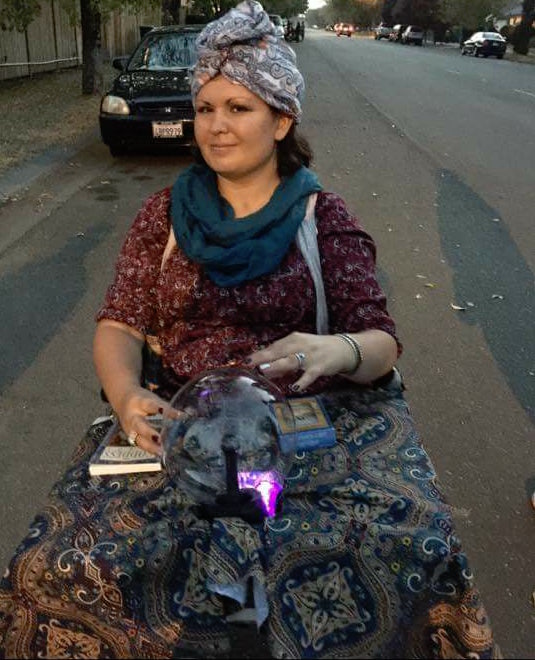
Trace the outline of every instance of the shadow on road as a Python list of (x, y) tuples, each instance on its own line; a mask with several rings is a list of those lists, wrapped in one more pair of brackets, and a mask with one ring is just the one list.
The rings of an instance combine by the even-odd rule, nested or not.
[(465, 309), (461, 317), (464, 322), (477, 325), (481, 328), (493, 357), (506, 379), (513, 394), (531, 418), (535, 422), (535, 359), (534, 355), (535, 321), (535, 294), (533, 274), (516, 245), (498, 212), (487, 204), (453, 173), (442, 169), (437, 186), (438, 224), (443, 252), (454, 272), (453, 281), (457, 304)]
[(2, 312), (2, 322), (0, 326), (0, 344), (2, 348), (0, 356), (0, 392), (18, 378), (34, 361), (48, 341), (54, 337), (63, 323), (67, 320), (86, 291), (86, 270), (84, 259), (111, 229), (107, 223), (100, 223), (82, 237), (72, 236), (59, 252), (55, 252), (45, 259), (31, 261), (21, 269), (0, 279), (0, 308)]

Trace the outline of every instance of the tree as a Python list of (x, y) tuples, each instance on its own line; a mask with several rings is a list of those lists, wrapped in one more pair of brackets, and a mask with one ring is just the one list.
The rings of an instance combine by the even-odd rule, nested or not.
[(529, 46), (531, 38), (535, 35), (535, 31), (533, 27), (533, 23), (535, 19), (535, 0), (524, 0), (522, 4), (522, 18), (520, 23), (515, 28), (512, 34), (511, 38), (513, 45), (513, 51), (519, 54), (527, 55), (529, 51)]
[(382, 12), (382, 21), (387, 25), (393, 25), (394, 23), (392, 14), (396, 4), (396, 0), (384, 0)]
[[(191, 13), (195, 15), (204, 17), (207, 22), (212, 20), (222, 15), (237, 3), (232, 0), (194, 0), (191, 6)], [(176, 0), (179, 5), (181, 0)]]
[(441, 0), (397, 0), (394, 2), (385, 3), (385, 8), (382, 12), (388, 11), (389, 17), (392, 23), (411, 24), (416, 24), (428, 29), (437, 22), (440, 10)]
[(508, 0), (442, 0), (441, 4), (442, 8), (441, 14), (444, 21), (449, 24), (464, 27), (466, 31), (473, 32), (479, 29), (483, 29), (487, 26), (489, 16), (496, 16), (501, 14), (505, 6), (509, 4)]
[(284, 17), (291, 17), (306, 13), (308, 6), (308, 0), (265, 0), (261, 3), (266, 11), (271, 14), (278, 14)]
[[(191, 7), (191, 13), (204, 17), (208, 21), (213, 20), (238, 4), (238, 0), (194, 0)], [(263, 0), (262, 5), (266, 11), (271, 14), (277, 14), (286, 17), (294, 16), (306, 12), (308, 5), (308, 0)], [(173, 2), (179, 0), (169, 0)]]
[(102, 21), (106, 20), (113, 11), (121, 9), (127, 9), (137, 12), (146, 9), (147, 5), (160, 6), (161, 0), (62, 0), (63, 6), (75, 16), (77, 4), (79, 1), (82, 38), (82, 94), (92, 94), (95, 88), (96, 72), (97, 61), (100, 47), (100, 42)]
[(16, 30), (20, 32), (24, 32), (34, 19), (39, 15), (41, 8), (38, 0), (19, 0), (15, 1), (4, 1), (0, 6), (0, 29), (4, 31), (9, 31)]
[[(146, 9), (147, 5), (160, 6), (161, 0), (60, 0), (62, 7), (68, 14), (73, 22), (79, 19), (81, 23), (82, 39), (82, 94), (92, 94), (95, 88), (96, 63), (100, 46), (101, 27), (102, 21), (108, 17), (112, 11), (122, 8), (127, 8), (137, 12)], [(0, 9), (0, 28), (24, 32), (30, 24), (40, 13), (40, 5), (39, 0), (3, 0)]]
[(382, 0), (354, 0), (353, 4), (354, 6), (354, 11), (353, 16), (355, 24), (361, 27), (368, 28), (378, 25), (381, 21)]

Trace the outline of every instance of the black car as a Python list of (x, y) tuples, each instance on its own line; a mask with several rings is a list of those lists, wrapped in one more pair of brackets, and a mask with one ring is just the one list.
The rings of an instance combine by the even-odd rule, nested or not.
[(476, 32), (467, 40), (462, 44), (461, 51), (461, 55), (472, 54), (476, 57), (483, 54), (483, 57), (494, 56), (501, 60), (506, 52), (507, 42), (503, 36), (496, 32)]
[(130, 148), (142, 149), (150, 147), (180, 147), (192, 145), (193, 137), (193, 125), (194, 113), (190, 88), (189, 70), (197, 58), (196, 39), (204, 26), (200, 25), (185, 26), (168, 26), (154, 28), (144, 36), (130, 57), (113, 59), (113, 66), (121, 71), (113, 83), (111, 89), (102, 97), (99, 119), (102, 139), (114, 156), (123, 154)]

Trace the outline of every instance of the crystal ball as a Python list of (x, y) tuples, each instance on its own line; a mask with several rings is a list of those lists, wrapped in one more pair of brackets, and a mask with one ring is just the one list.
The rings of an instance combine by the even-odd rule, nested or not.
[[(171, 480), (193, 505), (198, 505), (203, 517), (235, 516), (256, 521), (275, 515), (281, 505), (281, 494), (285, 478), (291, 467), (295, 444), (295, 422), (292, 409), (283, 393), (275, 384), (259, 374), (242, 368), (230, 367), (205, 371), (186, 383), (174, 396), (165, 412), (161, 436), (163, 448), (163, 463)], [(282, 432), (284, 436), (283, 452), (280, 440)]]

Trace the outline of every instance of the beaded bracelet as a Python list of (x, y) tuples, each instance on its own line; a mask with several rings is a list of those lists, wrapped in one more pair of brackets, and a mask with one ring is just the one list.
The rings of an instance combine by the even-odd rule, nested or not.
[(352, 348), (355, 358), (355, 366), (351, 369), (346, 371), (340, 372), (346, 375), (354, 375), (359, 368), (363, 360), (362, 348), (358, 342), (351, 336), (345, 333), (336, 333), (335, 336), (343, 340)]

